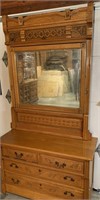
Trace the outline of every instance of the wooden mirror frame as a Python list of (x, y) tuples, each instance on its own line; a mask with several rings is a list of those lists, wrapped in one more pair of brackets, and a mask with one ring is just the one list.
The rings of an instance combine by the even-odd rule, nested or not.
[[(63, 137), (67, 137), (80, 139), (87, 140), (91, 139), (91, 135), (88, 130), (88, 118), (89, 96), (90, 73), (91, 57), (92, 32), (93, 28), (92, 26), (93, 16), (93, 4), (89, 3), (87, 7), (70, 10), (70, 9), (60, 12), (48, 13), (29, 16), (24, 17), (20, 16), (16, 18), (12, 18), (7, 16), (3, 16), (3, 24), (6, 40), (6, 44), (8, 47), (9, 69), (11, 83), (12, 105), (12, 128), (18, 130), (27, 130), (31, 131), (34, 130), (38, 132), (59, 135)], [(53, 107), (43, 106), (36, 106), (32, 107), (26, 106), (19, 106), (18, 99), (18, 93), (16, 75), (14, 56), (14, 52), (19, 49), (20, 50), (27, 48), (30, 49), (39, 48), (39, 46), (43, 46), (47, 47), (50, 45), (62, 45), (65, 44), (80, 44), (81, 48), (85, 49), (83, 56), (86, 57), (84, 65), (85, 65), (82, 76), (83, 83), (82, 88), (85, 91), (81, 92), (84, 94), (80, 99), (84, 99), (82, 105), (82, 110), (78, 111), (71, 112), (63, 108), (58, 109)], [(48, 30), (49, 36), (45, 34)], [(52, 33), (55, 29), (55, 35)], [(42, 33), (42, 38), (40, 33), (40, 32)], [(60, 37), (59, 34), (59, 30), (60, 32)]]

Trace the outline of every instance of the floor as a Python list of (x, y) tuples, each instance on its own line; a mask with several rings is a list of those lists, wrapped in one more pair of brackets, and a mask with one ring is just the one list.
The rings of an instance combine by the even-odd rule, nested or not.
[[(2, 196), (0, 199), (9, 200), (29, 200), (20, 196), (15, 195), (8, 193), (7, 193), (6, 197)], [(91, 200), (100, 200), (100, 192), (93, 191), (92, 194)]]

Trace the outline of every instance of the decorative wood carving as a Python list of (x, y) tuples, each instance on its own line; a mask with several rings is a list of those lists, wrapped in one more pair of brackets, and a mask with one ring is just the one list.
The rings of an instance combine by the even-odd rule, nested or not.
[(25, 40), (27, 41), (35, 39), (39, 39), (37, 38), (44, 40), (48, 38), (58, 37), (61, 38), (66, 36), (66, 27), (62, 26), (64, 27), (53, 27), (42, 29), (41, 29), (33, 30), (35, 29), (31, 30), (26, 30), (25, 33)]
[[(88, 40), (91, 42), (92, 34), (93, 27), (92, 26), (93, 12), (92, 10), (93, 6), (91, 3), (87, 7), (70, 10), (69, 9), (61, 12), (57, 12), (47, 13), (36, 15), (21, 17), (12, 18), (7, 16), (3, 16), (3, 20), (4, 30), (6, 37), (6, 43), (9, 47), (9, 55), (11, 51), (12, 52), (10, 56), (11, 64), (9, 65), (14, 65), (13, 70), (11, 70), (11, 76), (13, 80), (11, 84), (12, 88), (14, 84), (15, 92), (13, 88), (13, 98), (16, 97), (13, 104), (14, 109), (19, 107), (19, 112), (14, 111), (12, 115), (13, 117), (12, 127), (16, 129), (32, 130), (33, 127), (35, 131), (41, 129), (45, 132), (48, 132), (65, 136), (73, 137), (82, 138), (86, 140), (90, 139), (90, 135), (88, 129), (88, 104), (89, 96), (86, 92), (89, 87), (89, 72), (90, 60), (90, 46)], [(53, 107), (48, 108), (49, 113), (45, 111), (47, 110), (43, 107), (44, 111), (41, 115), (42, 110), (41, 105), (38, 109), (36, 106), (37, 111), (40, 111), (36, 114), (35, 112), (32, 113), (28, 111), (26, 104), (23, 105), (26, 110), (22, 114), (21, 107), (22, 106), (19, 102), (19, 93), (17, 82), (16, 67), (15, 65), (14, 54), (16, 50), (21, 51), (26, 51), (26, 46), (28, 51), (38, 50), (38, 45), (40, 49), (44, 48), (44, 47), (48, 48), (49, 45), (58, 45), (59, 49), (61, 43), (66, 44), (70, 44), (70, 49), (72, 44), (80, 44), (80, 48), (82, 49), (82, 58), (81, 87), (81, 100), (79, 109), (75, 109), (75, 113), (79, 117), (73, 116), (74, 109), (66, 109), (66, 111), (62, 108), (58, 109)], [(70, 113), (70, 118), (63, 115), (62, 111), (68, 114)], [(23, 87), (20, 92), (23, 95)], [(87, 120), (85, 120), (85, 113), (87, 116)], [(54, 116), (54, 111), (58, 115)], [(25, 103), (28, 101), (23, 101)], [(84, 52), (87, 51), (87, 54)], [(85, 67), (85, 63), (86, 65), (86, 70)], [(80, 118), (80, 114), (82, 115)]]
[(70, 10), (66, 10), (65, 13), (65, 18), (66, 20), (70, 20), (71, 18), (71, 11)]
[(21, 42), (20, 33), (20, 31), (16, 31), (9, 33), (9, 39), (11, 43), (17, 42)]
[[(23, 43), (33, 42), (39, 44), (39, 43), (52, 42), (50, 41), (57, 42), (58, 40), (61, 42), (65, 42), (69, 41), (70, 38), (72, 42), (75, 39), (79, 40), (85, 38), (91, 38), (92, 36), (92, 7), (90, 4), (90, 10), (87, 8), (82, 8), (75, 10), (66, 10), (62, 12), (52, 13), (52, 15), (48, 13), (24, 17), (20, 16), (17, 18), (11, 18), (3, 16), (4, 30), (6, 34), (6, 44), (10, 44), (13, 45)], [(90, 12), (91, 18), (89, 15)], [(34, 28), (33, 26), (34, 23)]]
[(77, 37), (75, 38), (80, 37), (86, 37), (86, 32), (87, 34), (86, 29), (86, 25), (73, 25), (72, 28), (72, 38), (73, 38)]
[[(6, 43), (8, 46), (8, 50), (11, 86), (12, 95), (13, 99), (12, 104), (12, 130), (10, 131), (2, 137), (2, 180), (2, 192), (4, 193), (8, 192), (15, 193), (24, 197), (32, 199), (75, 199), (89, 199), (90, 187), (91, 186), (90, 179), (92, 180), (92, 162), (96, 144), (96, 138), (89, 137), (88, 124), (88, 103), (89, 97), (85, 93), (89, 87), (90, 48), (92, 29), (91, 16), (88, 21), (89, 12), (92, 14), (91, 6), (81, 9), (69, 10), (62, 12), (48, 13), (24, 17), (11, 18), (3, 16), (4, 30), (6, 37)], [(41, 62), (42, 59), (46, 58), (46, 52), (50, 52), (47, 50), (53, 50), (55, 53), (59, 50), (62, 60), (66, 60), (70, 58), (70, 62), (59, 62), (58, 56), (54, 56), (54, 63), (52, 58), (49, 63), (53, 65), (59, 63), (64, 69), (64, 75), (69, 69), (75, 75), (76, 68), (78, 71), (77, 75), (81, 74), (78, 83), (81, 82), (80, 93), (80, 102), (75, 102), (76, 92), (69, 90), (68, 94), (72, 93), (73, 97), (72, 99), (64, 92), (61, 97), (63, 97), (68, 97), (68, 101), (68, 105), (64, 104), (61, 98), (62, 104), (59, 104), (57, 97), (57, 104), (47, 104), (39, 102), (38, 83), (38, 78), (39, 74), (37, 68), (42, 69), (40, 74), (48, 68), (43, 68), (47, 62)], [(45, 86), (47, 83), (46, 81), (41, 90), (45, 90)], [(60, 77), (54, 76), (54, 81)], [(77, 65), (73, 65), (77, 59)], [(71, 85), (66, 81), (67, 77), (64, 82), (65, 83)], [(47, 5), (46, 1), (42, 6)], [(79, 57), (76, 50), (79, 50)], [(20, 2), (21, 6), (25, 2)], [(82, 141), (90, 139), (92, 141)], [(50, 90), (48, 86), (46, 90)], [(72, 100), (74, 104), (70, 104)], [(49, 79), (46, 73), (47, 80)], [(58, 84), (61, 85), (62, 81)], [(35, 103), (32, 102), (36, 99)], [(62, 3), (64, 1), (58, 1)], [(60, 66), (57, 70), (59, 71)], [(55, 65), (53, 69), (55, 70)], [(67, 98), (65, 98), (66, 103)], [(52, 77), (54, 72), (53, 70)]]
[(74, 160), (68, 160), (67, 158), (67, 160), (63, 158), (58, 158), (47, 155), (45, 155), (41, 154), (40, 157), (40, 163), (48, 166), (54, 167), (59, 169), (70, 170), (70, 169), (76, 172), (83, 173), (83, 164), (82, 162), (78, 162)]
[(24, 23), (23, 16), (19, 16), (18, 18), (18, 22), (21, 27)]
[(58, 117), (60, 118), (49, 116), (38, 115), (34, 115), (28, 114), (18, 113), (18, 120), (19, 122), (30, 123), (40, 124), (48, 126), (48, 125), (51, 126), (64, 127), (68, 128), (72, 128), (81, 129), (82, 127), (82, 121), (79, 119), (62, 118)]
[(21, 30), (20, 33), (21, 42), (25, 42), (25, 31), (23, 30)]
[(68, 38), (73, 38), (71, 39), (78, 38), (86, 38), (87, 30), (86, 25), (76, 25), (74, 26), (68, 26), (52, 27), (46, 28), (32, 29), (17, 31), (16, 32), (14, 31), (10, 32), (9, 36), (9, 40), (11, 44), (27, 42), (33, 42), (33, 41), (37, 43), (38, 41), (38, 44), (41, 40), (42, 42), (49, 41), (61, 41), (66, 40), (66, 42)]

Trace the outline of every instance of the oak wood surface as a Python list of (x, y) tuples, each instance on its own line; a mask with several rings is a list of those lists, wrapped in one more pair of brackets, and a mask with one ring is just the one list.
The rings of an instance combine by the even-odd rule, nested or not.
[[(19, 130), (34, 130), (52, 134), (56, 135), (60, 135), (68, 137), (81, 139), (88, 140), (92, 138), (88, 130), (88, 115), (89, 93), (89, 80), (91, 53), (91, 46), (92, 34), (93, 26), (92, 28), (93, 18), (93, 4), (89, 2), (89, 5), (84, 8), (81, 8), (73, 10), (68, 10), (61, 12), (57, 12), (35, 15), (24, 17), (22, 16), (14, 18), (11, 18), (7, 16), (3, 16), (3, 25), (6, 38), (6, 43), (8, 47), (9, 63), (10, 80), (11, 84), (12, 104), (12, 128)], [(80, 108), (73, 109), (61, 107), (51, 106), (45, 106), (21, 104), (19, 97), (19, 91), (17, 74), (16, 69), (16, 61), (15, 57), (16, 51), (30, 51), (48, 49), (76, 48), (80, 48), (82, 53), (81, 72), (81, 87), (80, 104)], [(60, 30), (60, 36), (58, 35)], [(40, 37), (42, 32), (42, 38)], [(76, 114), (74, 118), (73, 117), (74, 114)], [(66, 117), (69, 115), (68, 119)]]
[[(89, 0), (77, 1), (78, 0), (74, 1), (70, 1), (68, 0), (60, 1), (59, 0), (57, 1), (52, 0), (50, 1), (46, 0), (42, 1), (41, 0), (37, 1), (17, 1), (19, 0), (15, 1), (8, 0), (4, 1), (2, 0), (1, 3), (1, 15), (13, 14), (27, 12), (33, 11), (42, 10), (48, 9), (61, 7), (70, 6), (78, 4), (81, 4), (89, 2)], [(94, 2), (95, 2), (95, 0), (91, 1)]]
[[(23, 17), (24, 16), (13, 17), (3, 16), (3, 26), (6, 40), (6, 45), (8, 46), (9, 68), (12, 102), (12, 130), (1, 137), (2, 161), (2, 192), (12, 192), (12, 193), (36, 200), (41, 199), (90, 199), (89, 194), (92, 187), (92, 177), (93, 161), (97, 138), (94, 138), (88, 130), (88, 118), (89, 96), (90, 73), (91, 59), (91, 48), (93, 25), (93, 3), (90, 2), (86, 7), (73, 10), (67, 10), (60, 12), (48, 13)], [(19, 98), (18, 81), (15, 56), (17, 51), (31, 51), (41, 49), (61, 49), (66, 47), (71, 48), (80, 48), (82, 53), (81, 82), (81, 94), (80, 107), (75, 109), (70, 108), (33, 105), (21, 104)], [(50, 8), (52, 7), (68, 5), (68, 1), (42, 1), (19, 1), (9, 1), (9, 6), (7, 6), (7, 1), (2, 4), (2, 13), (7, 14), (7, 12), (19, 12), (27, 8), (25, 11), (33, 10)], [(69, 1), (70, 5), (77, 2), (75, 1)], [(67, 178), (68, 180), (64, 182)]]
[(75, 139), (64, 138), (56, 136), (52, 136), (47, 134), (35, 133), (36, 132), (30, 133), (26, 131), (21, 131), (11, 130), (11, 131), (3, 136), (1, 140), (3, 145), (11, 147), (11, 146), (17, 148), (19, 147), (28, 149), (32, 150), (32, 149), (44, 152), (52, 152), (58, 155), (66, 155), (66, 156), (85, 160), (92, 160), (93, 158), (93, 153), (96, 145), (97, 139), (93, 137), (91, 141), (82, 141)]
[[(41, 193), (43, 194), (54, 195), (55, 197), (59, 197), (64, 199), (68, 199), (68, 196), (70, 199), (70, 196), (74, 196), (74, 199), (82, 199), (83, 197), (83, 190), (79, 189), (80, 190), (76, 190), (73, 186), (73, 191), (70, 190), (72, 189), (68, 186), (56, 183), (56, 186), (55, 183), (46, 181), (41, 180), (37, 179), (34, 178), (34, 179), (23, 176), (20, 176), (16, 174), (11, 173), (7, 173), (6, 171), (6, 175), (7, 185), (12, 185), (12, 186), (14, 185), (13, 182), (18, 182), (17, 187), (20, 187), (28, 189), (29, 191), (33, 191), (34, 193), (37, 192), (41, 194)], [(69, 195), (65, 195), (68, 193), (66, 191), (70, 192), (69, 193)], [(74, 195), (71, 195), (72, 194)]]
[(47, 168), (43, 166), (35, 164), (35, 166), (32, 162), (29, 166), (29, 162), (26, 166), (25, 163), (22, 161), (15, 161), (14, 159), (10, 159), (10, 160), (6, 158), (5, 160), (4, 158), (4, 162), (5, 170), (7, 171), (11, 171), (11, 169), (13, 173), (26, 174), (28, 175), (26, 176), (34, 176), (34, 178), (44, 179), (50, 181), (52, 181), (52, 179), (55, 183), (60, 181), (62, 184), (66, 184), (70, 186), (78, 187), (80, 184), (80, 188), (84, 188), (84, 180), (83, 176), (79, 176), (79, 172), (77, 176), (77, 174), (73, 174), (66, 172), (61, 171), (61, 172), (58, 173), (58, 170), (55, 171), (55, 168), (54, 170), (52, 169), (50, 170), (47, 166)]

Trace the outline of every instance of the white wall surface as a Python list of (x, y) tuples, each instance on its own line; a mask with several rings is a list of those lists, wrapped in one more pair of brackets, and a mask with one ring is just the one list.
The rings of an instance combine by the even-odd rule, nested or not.
[(7, 92), (10, 87), (9, 86), (9, 82), (8, 67), (7, 68), (2, 60), (3, 55), (5, 50), (6, 50), (5, 41), (4, 35), (2, 27), (2, 23), (0, 21), (0, 76), (2, 91), (2, 95), (0, 95), (0, 137), (8, 131), (10, 130), (11, 114), (11, 106), (8, 101), (5, 97)]
[[(100, 104), (99, 106), (97, 105), (100, 100), (100, 7), (96, 8), (95, 9), (95, 21), (94, 30), (93, 47), (93, 58), (92, 56), (93, 62), (91, 72), (91, 80), (90, 97), (90, 107), (89, 124), (89, 129), (93, 136), (98, 137), (98, 142), (97, 146), (100, 142)], [(94, 171), (94, 176), (93, 187), (97, 189), (100, 189), (100, 158), (97, 152), (95, 154)]]

